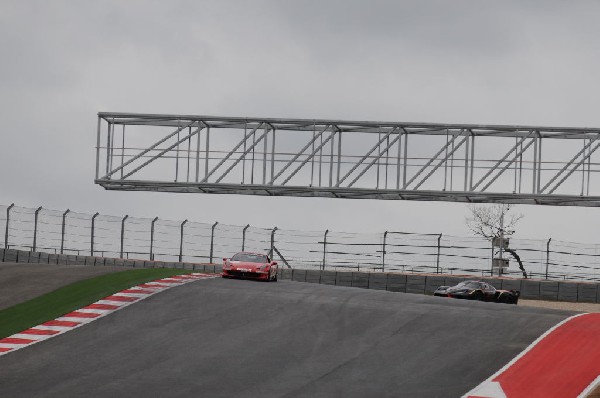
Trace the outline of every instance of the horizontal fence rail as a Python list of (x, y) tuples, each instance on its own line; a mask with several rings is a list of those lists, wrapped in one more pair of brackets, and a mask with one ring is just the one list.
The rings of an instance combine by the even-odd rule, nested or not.
[(226, 117), (183, 115), (158, 115), (103, 112), (98, 113), (95, 182), (107, 189), (153, 191), (367, 199), (513, 203), (579, 206), (600, 206), (599, 164), (596, 151), (600, 146), (600, 129), (529, 126), (437, 124), (417, 123)]
[[(380, 233), (360, 233), (333, 231), (308, 231), (215, 223), (201, 223), (188, 220), (175, 221), (159, 218), (140, 218), (128, 215), (118, 216), (82, 213), (69, 210), (60, 211), (42, 208), (30, 208), (12, 205), (0, 207), (0, 229), (4, 234), (0, 248), (54, 253), (135, 259), (205, 263), (217, 263), (239, 251), (250, 251), (268, 253), (285, 268), (299, 268), (321, 270), (380, 272), (402, 272), (488, 276), (492, 274), (491, 258), (495, 256), (491, 243), (484, 238), (433, 234), (424, 234), (394, 231), (384, 231)], [(600, 281), (600, 246), (552, 240), (519, 239), (512, 237), (509, 246), (518, 253), (530, 278), (557, 280), (581, 280)], [(516, 277), (523, 276), (515, 261), (511, 259), (510, 266), (503, 274)]]

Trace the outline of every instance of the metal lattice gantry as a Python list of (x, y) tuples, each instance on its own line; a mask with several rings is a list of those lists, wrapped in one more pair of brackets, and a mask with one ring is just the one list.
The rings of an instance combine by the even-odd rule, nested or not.
[(95, 182), (106, 189), (150, 191), (369, 199), (469, 202), (488, 202), (580, 206), (600, 206), (599, 164), (592, 157), (600, 146), (600, 129), (521, 126), (349, 121), (140, 114), (101, 112), (98, 117)]

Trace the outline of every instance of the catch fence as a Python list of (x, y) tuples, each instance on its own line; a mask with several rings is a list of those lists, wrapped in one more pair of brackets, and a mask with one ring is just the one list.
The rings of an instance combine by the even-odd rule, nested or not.
[[(68, 210), (60, 211), (41, 208), (12, 206), (0, 206), (0, 233), (5, 232), (0, 246), (5, 248), (55, 253), (169, 261), (198, 262), (220, 262), (222, 258), (243, 250), (270, 253), (283, 267), (330, 270), (350, 270), (376, 272), (400, 272), (456, 274), (482, 276), (491, 276), (494, 250), (488, 240), (478, 237), (472, 237), (390, 231), (378, 233), (362, 233), (331, 231), (309, 231), (214, 223), (203, 223), (185, 220), (176, 221), (159, 218), (143, 218), (83, 213)], [(600, 280), (600, 245), (595, 245), (558, 241), (551, 239), (512, 239), (509, 245), (520, 257), (529, 276), (533, 278), (571, 280)], [(515, 260), (511, 259), (510, 266), (505, 272), (509, 276), (522, 277)]]

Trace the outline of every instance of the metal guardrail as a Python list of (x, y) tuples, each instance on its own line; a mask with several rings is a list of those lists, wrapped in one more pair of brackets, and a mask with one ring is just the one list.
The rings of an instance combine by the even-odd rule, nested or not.
[[(321, 270), (345, 270), (379, 272), (401, 272), (487, 276), (491, 274), (492, 247), (490, 242), (482, 238), (392, 231), (377, 233), (359, 233), (331, 231), (308, 231), (223, 224), (165, 220), (157, 217), (153, 218), (121, 217), (37, 208), (11, 206), (0, 206), (0, 231), (4, 232), (1, 247), (52, 253), (185, 262), (219, 262), (221, 258), (242, 250), (272, 253), (273, 257), (287, 267)], [(553, 240), (519, 239), (512, 238), (511, 245), (519, 254), (531, 278), (562, 280), (600, 280), (600, 245), (587, 245)], [(512, 265), (504, 275), (520, 277), (522, 272)]]

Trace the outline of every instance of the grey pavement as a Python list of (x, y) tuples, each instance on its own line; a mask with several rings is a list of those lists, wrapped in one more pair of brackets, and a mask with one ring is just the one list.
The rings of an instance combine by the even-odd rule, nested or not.
[(457, 397), (467, 392), (501, 367), (550, 327), (569, 316), (570, 312), (492, 303), (472, 302), (409, 294), (284, 281), (269, 283), (216, 278), (196, 282), (161, 293), (71, 332), (7, 355), (0, 357), (0, 396), (7, 397), (324, 397)]
[(0, 263), (0, 310), (31, 299), (72, 283), (81, 280), (86, 279), (105, 274), (127, 270), (132, 268), (113, 266), (96, 266), (58, 265), (42, 264), (10, 263)]

